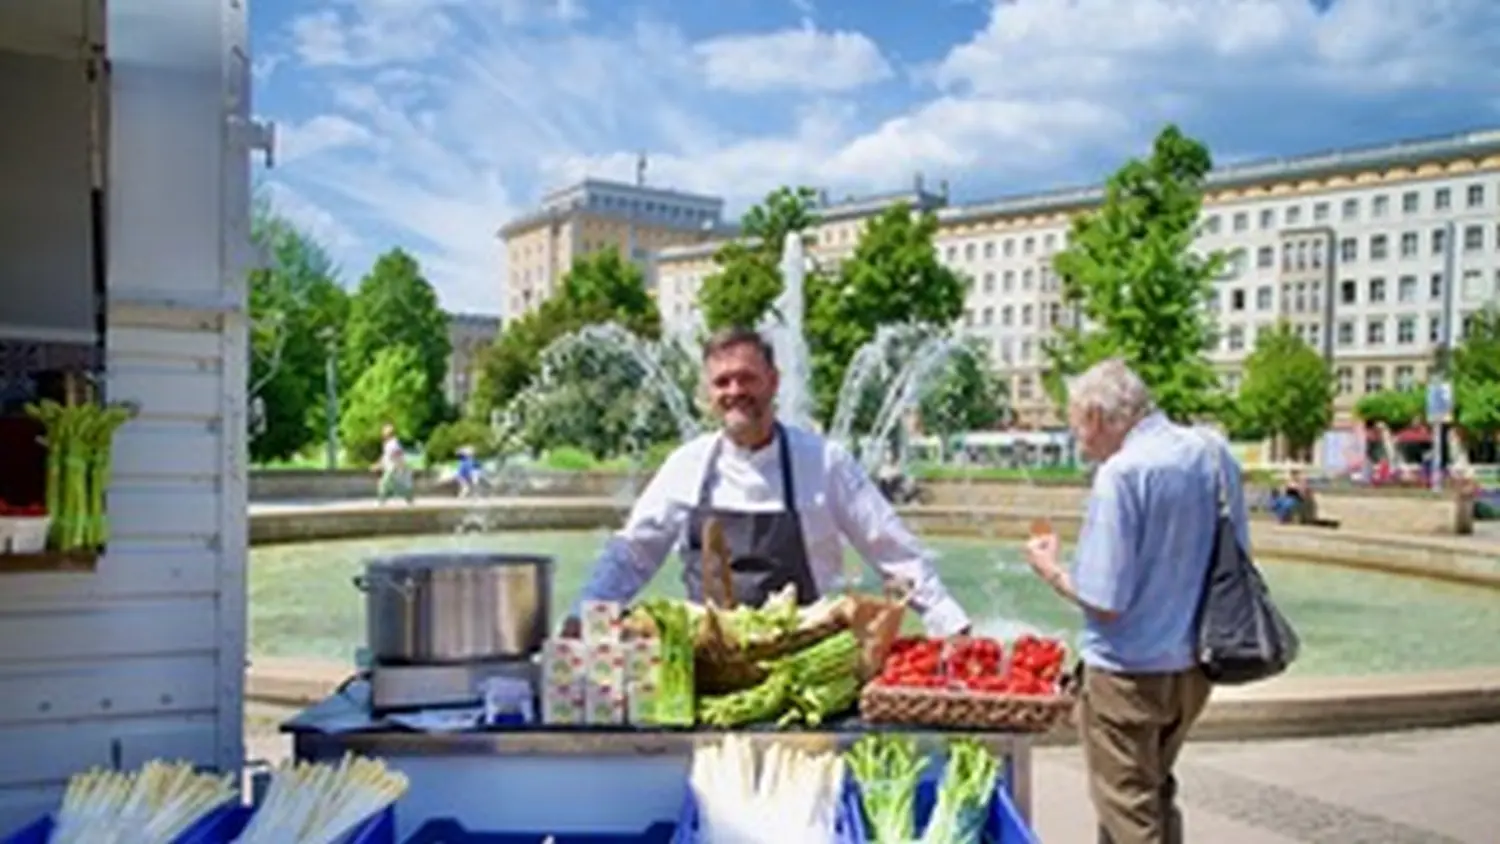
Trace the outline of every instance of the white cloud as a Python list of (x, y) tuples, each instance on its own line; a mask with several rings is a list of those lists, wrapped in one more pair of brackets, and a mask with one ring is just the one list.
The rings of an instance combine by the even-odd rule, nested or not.
[(273, 209), (280, 215), (316, 240), (333, 254), (346, 254), (361, 247), (361, 239), (354, 231), (329, 211), (311, 200), (299, 191), (278, 180), (269, 180), (264, 185)]
[(1453, 129), (1495, 113), (1500, 69), (1489, 56), (1500, 39), (1500, 4), (1492, 0), (1340, 0), (1325, 14), (1300, 0), (994, 0), (984, 26), (909, 79), (898, 82), (882, 48), (863, 33), (802, 26), (768, 34), (723, 32), (693, 41), (671, 24), (635, 18), (613, 5), (610, 21), (596, 21), (577, 0), (323, 0), (282, 32), (288, 59), (277, 71), (277, 85), (304, 79), (313, 99), (301, 102), (286, 132), (287, 181), (322, 208), (337, 209), (345, 244), (359, 231), (357, 251), (399, 242), (421, 257), (449, 307), (494, 311), (504, 274), (494, 229), (545, 191), (582, 175), (633, 178), (637, 151), (649, 151), (651, 182), (727, 196), (738, 208), (781, 183), (808, 183), (843, 193), (903, 186), (915, 171), (989, 194), (1082, 181), (1135, 152), (1166, 119), (1209, 138), (1224, 158), (1241, 152), (1316, 148)]
[(705, 83), (711, 88), (740, 93), (760, 93), (776, 91), (845, 92), (886, 80), (894, 75), (892, 69), (876, 43), (863, 33), (847, 31), (820, 31), (806, 19), (802, 26), (770, 33), (728, 35), (705, 40), (695, 45), (693, 50), (701, 62)]

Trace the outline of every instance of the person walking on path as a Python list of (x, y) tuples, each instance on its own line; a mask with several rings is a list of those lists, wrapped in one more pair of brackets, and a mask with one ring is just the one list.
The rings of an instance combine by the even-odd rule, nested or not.
[(414, 503), (414, 487), (412, 473), (403, 448), (397, 435), (394, 425), (387, 423), (382, 427), (382, 449), (381, 458), (371, 469), (381, 472), (377, 488), (377, 501), (383, 505), (388, 498), (398, 496), (404, 498), (408, 504)]
[[(1061, 597), (1080, 607), (1084, 615), (1077, 722), (1102, 844), (1180, 844), (1185, 840), (1172, 769), (1187, 735), (1209, 699), (1211, 682), (1197, 662), (1195, 621), (1204, 580), (1213, 555), (1218, 521), (1218, 462), (1227, 449), (1221, 438), (1171, 422), (1156, 407), (1145, 383), (1120, 360), (1106, 360), (1068, 383), (1068, 421), (1086, 457), (1097, 466), (1071, 573), (1059, 565), (1059, 538), (1049, 531), (1027, 542), (1028, 563)], [(1226, 498), (1236, 535), (1249, 548), (1248, 524), (1238, 465), (1226, 456)]]

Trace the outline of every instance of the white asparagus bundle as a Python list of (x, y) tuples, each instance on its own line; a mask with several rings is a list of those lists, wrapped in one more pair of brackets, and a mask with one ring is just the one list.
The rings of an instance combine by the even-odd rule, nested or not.
[(196, 772), (187, 762), (169, 763), (153, 760), (136, 773), (95, 769), (73, 777), (69, 782), (50, 842), (54, 844), (170, 844), (204, 816), (236, 798), (231, 775), (218, 776)]
[(745, 737), (730, 735), (721, 742), (696, 749), (689, 779), (699, 806), (699, 840), (711, 844), (777, 844), (792, 841), (808, 844), (833, 840), (839, 793), (844, 773), (842, 755), (834, 752), (808, 754), (773, 740), (758, 764), (753, 742)]
[(361, 823), (374, 816), (396, 801), (408, 788), (408, 780), (403, 774), (388, 769), (383, 762), (348, 753), (337, 765), (302, 763), (282, 766), (272, 773), (264, 801), (239, 839), (237, 844), (335, 844)]

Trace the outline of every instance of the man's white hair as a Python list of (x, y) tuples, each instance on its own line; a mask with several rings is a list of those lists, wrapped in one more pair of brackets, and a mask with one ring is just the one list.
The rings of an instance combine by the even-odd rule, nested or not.
[(1087, 411), (1098, 411), (1108, 422), (1127, 423), (1139, 420), (1154, 409), (1154, 401), (1144, 381), (1122, 359), (1112, 358), (1096, 364), (1084, 372), (1066, 380), (1069, 407)]

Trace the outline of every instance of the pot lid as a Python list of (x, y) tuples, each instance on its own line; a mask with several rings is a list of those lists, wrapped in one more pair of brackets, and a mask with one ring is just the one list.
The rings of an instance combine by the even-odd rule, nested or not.
[(469, 551), (436, 551), (389, 555), (368, 560), (365, 565), (367, 572), (383, 572), (464, 568), (531, 567), (551, 569), (555, 559), (549, 555), (508, 552)]

